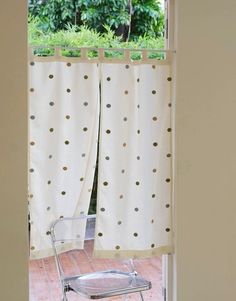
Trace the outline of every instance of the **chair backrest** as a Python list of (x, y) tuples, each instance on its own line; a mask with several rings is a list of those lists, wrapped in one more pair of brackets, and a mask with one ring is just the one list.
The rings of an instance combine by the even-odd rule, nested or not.
[(82, 215), (78, 217), (69, 217), (61, 218), (55, 221), (51, 226), (50, 233), (51, 231), (51, 239), (58, 270), (61, 276), (67, 274), (63, 266), (61, 258), (63, 257), (63, 253), (70, 250), (84, 250), (84, 241), (94, 239), (95, 223), (95, 215), (90, 215), (86, 216)]

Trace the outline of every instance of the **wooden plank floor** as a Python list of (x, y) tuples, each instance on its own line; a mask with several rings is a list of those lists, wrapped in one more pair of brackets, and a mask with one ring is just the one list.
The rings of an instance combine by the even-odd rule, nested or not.
[[(29, 267), (30, 289), (30, 301), (61, 301), (61, 290), (54, 259), (53, 256), (45, 259), (35, 260), (30, 261)], [(79, 251), (72, 251), (60, 255), (67, 274), (76, 274), (89, 272), (97, 270), (105, 270), (113, 267), (118, 269), (127, 270), (127, 266), (123, 263), (108, 259), (91, 259), (93, 245), (93, 241), (88, 241), (85, 246), (86, 254)], [(156, 258), (136, 260), (135, 265), (137, 272), (145, 278), (152, 282), (152, 289), (144, 292), (144, 297), (145, 301), (161, 301), (162, 299), (161, 293), (162, 271), (161, 257), (154, 257)], [(86, 299), (71, 292), (68, 295), (68, 301), (85, 301)], [(140, 299), (139, 294), (134, 293), (128, 296), (127, 300), (132, 301), (139, 301)], [(124, 300), (123, 297), (111, 297), (103, 300), (114, 301)], [(79, 266), (76, 262), (80, 262)]]

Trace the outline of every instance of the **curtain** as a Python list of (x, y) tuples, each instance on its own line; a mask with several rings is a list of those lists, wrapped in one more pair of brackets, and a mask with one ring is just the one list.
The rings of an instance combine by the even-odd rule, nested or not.
[(99, 143), (98, 201), (95, 246), (95, 256), (100, 257), (145, 257), (172, 252), (171, 197), (171, 120), (170, 116), (171, 104), (170, 92), (171, 88), (171, 80), (170, 65), (164, 63), (155, 65), (145, 64), (121, 64), (103, 63), (101, 67), (101, 123)]
[[(91, 194), (96, 163), (99, 108), (99, 69), (97, 63), (91, 63), (55, 61), (49, 58), (36, 59), (30, 62), (29, 79), (29, 118), (30, 122), (29, 133), (29, 207), (31, 232), (30, 244), (31, 258), (38, 258), (52, 255), (50, 236), (50, 224), (55, 220), (63, 216), (76, 216), (80, 214), (87, 214)], [(70, 245), (65, 244), (60, 248), (64, 251), (70, 249)]]

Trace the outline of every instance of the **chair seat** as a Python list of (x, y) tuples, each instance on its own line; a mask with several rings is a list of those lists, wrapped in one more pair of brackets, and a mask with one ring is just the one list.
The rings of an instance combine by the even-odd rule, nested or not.
[(65, 283), (68, 285), (69, 289), (90, 299), (98, 299), (113, 296), (125, 294), (147, 290), (151, 288), (151, 282), (148, 281), (138, 276), (134, 273), (126, 273), (119, 271), (111, 270), (107, 271), (96, 272), (88, 274), (77, 276), (72, 277), (64, 279)]

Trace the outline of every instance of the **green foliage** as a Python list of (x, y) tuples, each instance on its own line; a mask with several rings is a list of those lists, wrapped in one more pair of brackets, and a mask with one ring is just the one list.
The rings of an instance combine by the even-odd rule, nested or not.
[[(145, 36), (137, 38), (135, 41), (126, 42), (122, 42), (120, 37), (117, 37), (112, 30), (106, 27), (106, 33), (99, 33), (95, 30), (82, 26), (80, 27), (72, 25), (68, 26), (66, 30), (61, 30), (55, 33), (42, 29), (40, 18), (34, 18), (30, 17), (28, 27), (28, 35), (29, 44), (35, 46), (45, 46), (44, 50), (38, 50), (37, 54), (44, 55), (48, 55), (53, 54), (53, 50), (45, 47), (51, 46), (70, 47), (78, 47), (109, 48), (110, 50), (106, 51), (106, 57), (121, 57), (120, 52), (111, 49), (114, 48), (144, 49), (164, 49), (164, 39)], [(63, 50), (63, 55), (68, 56), (80, 56), (79, 51)], [(97, 57), (97, 52), (95, 51), (89, 51), (89, 57)], [(132, 59), (140, 59), (140, 54), (134, 53), (133, 52)]]
[(77, 5), (78, 8), (81, 13), (81, 19), (87, 27), (93, 28), (100, 32), (104, 32), (104, 25), (108, 26), (114, 30), (118, 28), (120, 24), (121, 25), (128, 25), (130, 21), (130, 17), (127, 8), (127, 0), (100, 0), (96, 1), (92, 0), (78, 0)]
[(34, 16), (38, 16), (40, 20), (44, 23), (45, 28), (50, 30), (54, 32), (65, 28), (67, 24), (74, 24), (76, 16), (76, 12), (75, 1), (69, 0), (29, 0), (29, 10), (30, 14)]
[(164, 14), (162, 10), (161, 9), (159, 0), (133, 0), (133, 9), (134, 11), (131, 24), (131, 34), (135, 36), (142, 36), (146, 34), (146, 35), (153, 36), (163, 36), (164, 30)]
[(55, 32), (67, 28), (68, 24), (81, 26), (84, 25), (101, 33), (106, 31), (104, 26), (107, 26), (115, 31), (122, 26), (127, 26), (131, 23), (131, 36), (134, 40), (139, 36), (149, 35), (154, 36), (163, 36), (164, 19), (159, 0), (132, 0), (132, 10), (129, 9), (128, 0), (29, 0), (29, 11), (31, 15), (37, 17), (41, 20), (43, 29)]

